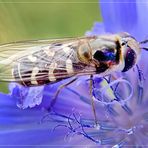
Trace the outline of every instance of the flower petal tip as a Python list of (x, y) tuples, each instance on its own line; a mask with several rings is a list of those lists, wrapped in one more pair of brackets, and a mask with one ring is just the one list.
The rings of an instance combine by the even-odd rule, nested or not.
[(85, 35), (87, 36), (91, 36), (103, 34), (105, 33), (104, 24), (99, 22), (95, 22), (91, 30), (86, 32)]

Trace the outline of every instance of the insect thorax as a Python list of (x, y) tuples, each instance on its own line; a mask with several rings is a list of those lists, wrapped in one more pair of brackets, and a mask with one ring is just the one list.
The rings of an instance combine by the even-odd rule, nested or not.
[(83, 42), (80, 43), (83, 43), (79, 46), (78, 51), (78, 56), (80, 60), (81, 61), (87, 64), (94, 64), (94, 65), (96, 68), (96, 73), (98, 73), (99, 74), (111, 69), (117, 65), (119, 64), (121, 52), (121, 47), (118, 39), (117, 39), (113, 36), (110, 37), (110, 38), (107, 36), (104, 36), (100, 37), (95, 37), (89, 40), (87, 40)]

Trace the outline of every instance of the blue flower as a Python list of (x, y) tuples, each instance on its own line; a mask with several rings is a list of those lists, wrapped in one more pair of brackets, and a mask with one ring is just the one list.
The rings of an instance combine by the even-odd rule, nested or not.
[[(148, 70), (146, 63), (147, 55), (146, 51), (142, 51), (142, 56), (137, 66), (125, 73), (114, 73), (111, 75), (101, 78), (96, 75), (93, 79), (93, 96), (96, 113), (96, 121), (95, 119), (92, 107), (89, 90), (89, 83), (90, 79), (89, 76), (80, 77), (74, 82), (62, 90), (52, 108), (50, 105), (58, 87), (65, 83), (68, 79), (52, 85), (30, 88), (26, 88), (18, 84), (12, 83), (9, 85), (10, 93), (9, 95), (0, 94), (0, 122), (1, 132), (0, 145), (31, 145), (66, 146), (74, 147), (79, 146), (89, 146), (94, 147), (102, 145), (111, 147), (132, 146), (147, 146), (148, 124), (148, 111), (147, 107), (148, 103), (146, 89), (148, 81), (146, 77)], [(134, 0), (123, 0), (122, 2), (118, 0), (100, 0), (101, 11), (103, 19), (103, 23), (96, 22), (92, 30), (85, 33), (88, 35), (97, 35), (101, 33), (115, 33), (125, 31), (127, 31), (139, 40), (145, 39), (148, 23), (148, 19), (145, 12), (148, 11), (146, 3)], [(15, 101), (18, 103), (16, 108)]]

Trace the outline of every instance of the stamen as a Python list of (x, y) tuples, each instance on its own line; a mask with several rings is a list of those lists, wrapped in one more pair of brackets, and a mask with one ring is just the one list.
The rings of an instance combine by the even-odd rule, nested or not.
[[(110, 87), (112, 90), (115, 97), (115, 99), (113, 100), (120, 101), (120, 99), (117, 94), (117, 92), (116, 92), (119, 85), (119, 84), (118, 82), (115, 86), (115, 88), (112, 87), (114, 86), (110, 86)], [(112, 77), (110, 74), (108, 79), (104, 77), (104, 78), (109, 85), (111, 81), (111, 77)]]
[(68, 87), (66, 89), (78, 96), (79, 96), (80, 100), (81, 100), (87, 104), (90, 104), (90, 99), (87, 98), (83, 96), (74, 90)]
[(141, 71), (139, 67), (136, 63), (136, 66), (138, 73), (139, 80), (142, 82), (144, 80), (145, 80), (142, 70)]
[(101, 123), (100, 130), (109, 131), (113, 131), (117, 129), (117, 127), (110, 125), (107, 123), (103, 123), (102, 125)]
[(112, 148), (120, 148), (124, 146), (126, 144), (125, 139), (123, 140), (119, 143), (113, 146)]
[(61, 123), (67, 122), (67, 119), (71, 120), (72, 122), (74, 119), (62, 114), (59, 114), (53, 111), (52, 112), (45, 114), (42, 118), (40, 122), (43, 123), (44, 122), (51, 121), (51, 120), (55, 122), (59, 122), (58, 123), (60, 122)]
[(141, 71), (138, 65), (136, 65), (136, 66), (138, 73), (138, 91), (137, 104), (141, 104), (142, 103), (143, 95), (143, 89), (144, 91), (143, 87), (143, 83), (145, 79), (143, 75), (142, 69)]
[(138, 84), (138, 91), (137, 104), (141, 105), (140, 104), (142, 103), (143, 97), (143, 92), (144, 90), (142, 86), (141, 88)]
[(109, 145), (115, 143), (115, 139), (111, 137), (111, 138), (102, 139), (101, 142), (102, 145)]
[(82, 126), (90, 128), (94, 128), (94, 120), (88, 119), (81, 119), (80, 122)]
[[(130, 82), (126, 80), (121, 77), (122, 78), (116, 79), (118, 80), (113, 81), (106, 86), (104, 87), (100, 90), (101, 94), (101, 103), (105, 104), (106, 105), (112, 104), (116, 101), (109, 102), (110, 103), (106, 102), (105, 103), (104, 95), (106, 92), (106, 90), (116, 84), (123, 82), (127, 84), (130, 88), (130, 93), (128, 97), (124, 99), (125, 102), (131, 99), (133, 94), (133, 88)], [(114, 99), (116, 100), (116, 98)]]
[(110, 114), (110, 115), (114, 116), (118, 116), (119, 115), (114, 109), (111, 105), (112, 104), (108, 104), (107, 106), (107, 110)]
[(143, 117), (146, 122), (148, 122), (148, 112), (147, 112), (143, 114)]
[(98, 140), (96, 140), (90, 136), (86, 133), (83, 126), (82, 127), (82, 131), (84, 136), (96, 143), (99, 144), (101, 144), (101, 141), (97, 139)]
[(128, 104), (123, 103), (125, 104), (121, 105), (124, 110), (130, 115), (133, 115), (133, 113), (131, 109), (126, 105)]

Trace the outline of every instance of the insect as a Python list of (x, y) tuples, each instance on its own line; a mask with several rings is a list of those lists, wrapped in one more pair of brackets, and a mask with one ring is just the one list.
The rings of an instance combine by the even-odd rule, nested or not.
[[(138, 60), (141, 50), (140, 44), (147, 42), (138, 43), (130, 34), (126, 33), (120, 33), (118, 34), (114, 34), (95, 36), (89, 37), (75, 38), (55, 40), (46, 40), (30, 41), (20, 42), (5, 44), (0, 46), (0, 80), (5, 81), (13, 81), (21, 84), (27, 87), (37, 86), (47, 84), (55, 83), (62, 80), (71, 77), (75, 77), (71, 81), (61, 86), (57, 91), (54, 98), (58, 98), (57, 97), (62, 88), (70, 84), (76, 80), (78, 76), (85, 75), (90, 75), (90, 93), (92, 93), (92, 78), (94, 74), (98, 74), (102, 76), (109, 74), (115, 71), (126, 72), (136, 64)], [(95, 115), (94, 103), (92, 98), (92, 106)], [(56, 99), (54, 99), (53, 104), (54, 104)]]

